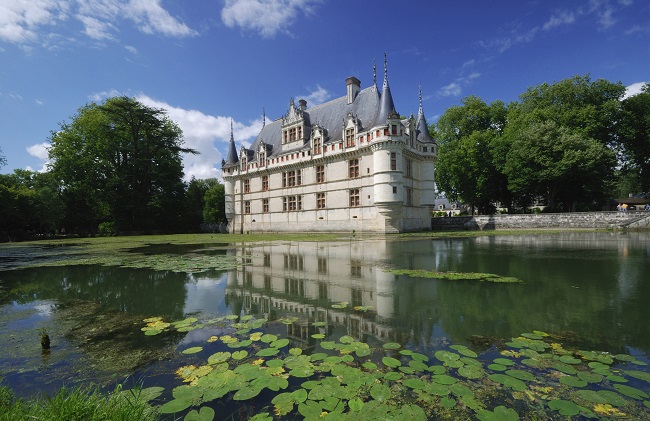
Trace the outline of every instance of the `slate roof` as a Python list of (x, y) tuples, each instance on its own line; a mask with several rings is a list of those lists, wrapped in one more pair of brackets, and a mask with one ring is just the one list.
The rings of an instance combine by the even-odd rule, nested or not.
[[(386, 122), (385, 118), (382, 120), (377, 118), (380, 107), (380, 101), (381, 97), (376, 86), (374, 85), (360, 91), (356, 98), (351, 104), (347, 104), (347, 96), (343, 96), (304, 111), (305, 119), (309, 126), (318, 125), (326, 131), (327, 137), (323, 143), (333, 142), (342, 139), (343, 123), (348, 113), (352, 113), (360, 123), (362, 130), (366, 130), (375, 126)], [(272, 152), (268, 156), (276, 155), (282, 148), (282, 119), (278, 119), (263, 128), (253, 143), (250, 149), (257, 151), (260, 143), (264, 142), (272, 148)], [(310, 135), (310, 126), (305, 133), (307, 139)], [(296, 149), (302, 149), (303, 144), (296, 144)], [(394, 101), (390, 97), (390, 105)], [(285, 145), (285, 150), (289, 145)]]

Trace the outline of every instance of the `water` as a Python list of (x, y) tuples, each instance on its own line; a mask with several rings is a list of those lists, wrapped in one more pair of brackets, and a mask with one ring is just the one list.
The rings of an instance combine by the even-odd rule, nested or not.
[[(244, 267), (228, 272), (211, 271), (195, 274), (95, 266), (43, 268), (0, 272), (0, 375), (21, 397), (54, 390), (61, 386), (92, 382), (103, 386), (125, 379), (170, 382), (180, 350), (205, 342), (216, 330), (206, 329), (168, 336), (145, 337), (140, 330), (144, 317), (159, 316), (171, 321), (191, 316), (203, 319), (233, 314), (249, 314), (274, 320), (284, 317), (298, 318), (291, 327), (269, 325), (268, 329), (284, 329), (294, 346), (308, 348), (316, 346), (310, 321), (329, 321), (329, 327), (323, 332), (331, 339), (346, 334), (375, 346), (390, 339), (428, 354), (450, 343), (467, 345), (484, 352), (494, 341), (537, 330), (561, 335), (569, 344), (584, 349), (630, 354), (645, 362), (650, 354), (650, 305), (650, 233), (644, 232), (568, 232), (557, 234), (438, 239), (377, 239), (336, 242), (275, 242), (231, 248), (226, 253), (244, 258)], [(439, 280), (391, 274), (389, 268), (488, 273), (519, 278), (524, 283), (516, 284)], [(52, 351), (42, 354), (37, 333), (45, 327), (52, 338)], [(197, 247), (148, 248), (147, 253), (185, 253)], [(371, 308), (366, 312), (352, 312), (331, 307), (340, 302)], [(215, 253), (208, 244), (204, 253)]]

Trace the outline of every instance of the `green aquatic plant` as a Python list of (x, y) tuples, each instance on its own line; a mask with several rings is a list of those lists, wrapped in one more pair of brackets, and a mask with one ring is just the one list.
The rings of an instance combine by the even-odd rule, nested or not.
[(497, 275), (488, 273), (466, 272), (446, 272), (422, 270), (398, 269), (384, 269), (388, 272), (397, 275), (405, 275), (411, 277), (428, 278), (432, 278), (452, 281), (463, 280), (473, 280), (482, 282), (503, 283), (522, 283), (523, 281), (517, 278)]
[[(464, 345), (454, 344), (427, 355), (392, 340), (373, 348), (349, 335), (328, 338), (326, 334), (310, 335), (315, 344), (308, 347), (291, 346), (291, 340), (258, 329), (271, 323), (265, 319), (226, 317), (203, 322), (192, 319), (171, 323), (158, 318), (147, 318), (144, 323), (168, 327), (160, 329), (162, 334), (174, 334), (174, 326), (217, 325), (224, 331), (220, 337), (212, 336), (202, 348), (215, 347), (204, 365), (181, 366), (176, 373), (182, 383), (171, 391), (173, 397), (158, 408), (164, 414), (185, 414), (186, 419), (208, 420), (217, 416), (208, 409), (211, 402), (224, 399), (244, 405), (255, 398), (257, 413), (248, 413), (250, 419), (267, 420), (276, 417), (303, 417), (308, 420), (329, 417), (337, 419), (382, 419), (387, 418), (423, 420), (433, 418), (495, 420), (536, 419), (579, 415), (590, 419), (624, 416), (640, 419), (650, 415), (650, 373), (631, 367), (642, 367), (645, 363), (633, 356), (567, 349), (559, 342), (559, 337), (536, 331), (511, 338), (496, 357), (494, 349), (482, 355)], [(259, 399), (268, 399), (266, 405), (259, 406)], [(275, 324), (281, 327), (286, 319)]]

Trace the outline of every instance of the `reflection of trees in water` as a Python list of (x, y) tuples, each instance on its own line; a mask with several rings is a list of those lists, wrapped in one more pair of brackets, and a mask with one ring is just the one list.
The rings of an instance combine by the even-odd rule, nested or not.
[(6, 291), (3, 302), (8, 303), (12, 301), (26, 303), (36, 300), (53, 300), (59, 302), (78, 300), (95, 302), (107, 309), (143, 314), (156, 314), (175, 320), (183, 317), (183, 310), (186, 298), (185, 283), (188, 275), (181, 273), (143, 269), (131, 269), (97, 266), (71, 266), (67, 267), (39, 268), (8, 272), (3, 274)]

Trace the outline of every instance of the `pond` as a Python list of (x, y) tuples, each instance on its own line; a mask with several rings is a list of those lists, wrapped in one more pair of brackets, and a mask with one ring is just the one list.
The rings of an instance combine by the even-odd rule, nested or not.
[[(247, 417), (260, 412), (264, 417), (321, 416), (325, 414), (408, 417), (476, 417), (480, 419), (511, 419), (562, 414), (586, 419), (613, 416), (650, 417), (650, 376), (648, 366), (650, 351), (650, 232), (566, 232), (562, 233), (455, 238), (394, 237), (325, 242), (281, 241), (230, 246), (222, 244), (160, 245), (131, 250), (134, 255), (158, 259), (150, 268), (91, 265), (45, 267), (0, 271), (0, 376), (20, 397), (53, 392), (63, 385), (97, 384), (109, 390), (117, 383), (162, 387), (153, 403), (176, 402), (165, 411), (182, 415), (205, 408), (216, 411), (216, 419)], [(348, 389), (318, 399), (311, 396), (329, 377)], [(207, 386), (209, 378), (229, 378), (240, 386)], [(52, 342), (50, 351), (40, 350), (39, 333), (45, 328)], [(276, 370), (270, 374), (249, 374), (244, 366)], [(345, 369), (354, 369), (360, 384), (346, 379)], [(58, 254), (55, 248), (38, 254)]]

